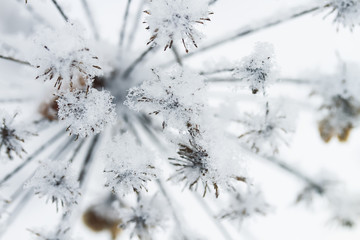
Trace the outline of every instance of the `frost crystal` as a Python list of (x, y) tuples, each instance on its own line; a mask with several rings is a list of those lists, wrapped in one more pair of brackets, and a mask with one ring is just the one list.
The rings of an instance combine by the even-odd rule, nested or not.
[(97, 76), (102, 75), (102, 70), (98, 65), (99, 63), (98, 58), (92, 54), (92, 53), (86, 45), (85, 41), (82, 37), (84, 30), (77, 26), (68, 23), (61, 29), (55, 32), (55, 31), (46, 29), (39, 33), (35, 40), (36, 45), (33, 58), (28, 61), (39, 69), (37, 79), (41, 79), (45, 81), (52, 81), (59, 90), (62, 86), (66, 88), (74, 86), (78, 88), (80, 87), (91, 86), (94, 77)]
[(261, 91), (265, 94), (266, 87), (274, 80), (274, 71), (275, 67), (274, 58), (274, 51), (272, 45), (268, 43), (257, 43), (254, 50), (252, 54), (242, 59), (239, 66), (235, 69), (234, 76), (236, 78), (243, 80), (246, 85), (250, 88), (253, 94), (255, 94)]
[(142, 198), (138, 200), (137, 206), (130, 208), (132, 209), (124, 208), (119, 209), (120, 218), (121, 218), (123, 222), (119, 227), (126, 229), (133, 226), (130, 238), (137, 237), (142, 240), (149, 240), (153, 239), (152, 235), (156, 229), (163, 227), (167, 219), (166, 216), (166, 212), (167, 208), (165, 203), (165, 206), (162, 200), (161, 202), (156, 196), (151, 199)]
[(106, 156), (108, 160), (105, 171), (107, 179), (106, 186), (111, 188), (114, 193), (122, 194), (124, 195), (132, 191), (138, 192), (143, 188), (147, 190), (146, 187), (147, 182), (157, 178), (158, 172), (153, 165), (155, 158), (151, 151), (148, 151), (137, 144), (134, 137), (128, 133), (116, 137), (113, 142), (107, 145), (106, 150)]
[(79, 187), (79, 183), (76, 178), (72, 173), (69, 168), (68, 164), (61, 161), (49, 161), (42, 164), (38, 169), (30, 180), (26, 182), (25, 187), (34, 189), (35, 194), (37, 194), (41, 197), (43, 196), (47, 196), (47, 201), (51, 200), (54, 204), (55, 201), (57, 210), (58, 210), (59, 204), (60, 203), (62, 207), (68, 208), (77, 203), (78, 197), (80, 196)]
[(228, 219), (233, 220), (238, 220), (241, 224), (245, 218), (252, 217), (259, 214), (265, 215), (268, 210), (269, 206), (266, 202), (262, 193), (262, 192), (257, 189), (251, 189), (250, 186), (247, 192), (239, 192), (233, 193), (231, 197), (230, 204), (227, 209), (222, 212), (219, 217)]
[(162, 46), (165, 46), (164, 50), (172, 47), (174, 41), (182, 41), (182, 42), (187, 53), (188, 51), (188, 46), (191, 44), (197, 47), (197, 43), (202, 35), (196, 28), (196, 24), (204, 24), (204, 21), (210, 21), (209, 17), (208, 4), (208, 0), (199, 0), (195, 1), (189, 0), (152, 0), (149, 5), (149, 10), (144, 12), (150, 15), (146, 19), (147, 27), (151, 32), (151, 37), (149, 43), (154, 42)]
[(330, 14), (334, 12), (335, 16), (334, 21), (337, 25), (342, 25), (343, 27), (347, 27), (351, 29), (353, 29), (355, 26), (360, 24), (360, 1), (358, 0), (330, 0), (327, 7), (331, 8)]
[(22, 128), (19, 124), (15, 124), (14, 121), (17, 114), (15, 114), (12, 116), (8, 114), (5, 110), (0, 110), (0, 159), (4, 159), (3, 158), (4, 153), (9, 159), (13, 159), (14, 152), (17, 156), (21, 157), (21, 153), (25, 151), (22, 145), (25, 139), (30, 133), (22, 129)]
[(197, 189), (199, 183), (200, 181), (204, 189), (203, 196), (205, 196), (211, 185), (214, 188), (216, 197), (219, 197), (220, 187), (227, 187), (231, 185), (231, 181), (234, 180), (245, 182), (244, 171), (239, 164), (243, 160), (236, 150), (237, 148), (219, 134), (209, 134), (204, 132), (204, 138), (198, 139), (198, 143), (194, 143), (193, 141), (189, 141), (189, 144), (179, 144), (179, 149), (177, 153), (179, 157), (173, 158), (169, 158), (171, 164), (177, 167), (176, 173), (169, 178), (178, 181), (186, 181), (185, 186), (188, 186), (190, 190)]
[(113, 98), (109, 92), (105, 90), (101, 91), (91, 88), (88, 92), (80, 90), (73, 91), (69, 91), (60, 96), (57, 101), (59, 110), (58, 115), (59, 119), (63, 120), (68, 127), (69, 134), (74, 134), (83, 137), (91, 136), (91, 135), (99, 133), (104, 129), (106, 125), (114, 122), (116, 117), (115, 106), (112, 102)]
[(238, 137), (247, 144), (254, 152), (259, 153), (270, 155), (278, 153), (280, 146), (284, 144), (288, 145), (288, 139), (294, 127), (293, 126), (294, 121), (290, 115), (285, 115), (284, 112), (285, 112), (281, 107), (271, 108), (266, 104), (267, 108), (264, 114), (256, 114), (258, 115), (250, 114), (244, 116), (248, 118), (244, 120), (245, 125), (248, 127), (248, 131), (247, 131)]
[(195, 119), (201, 112), (204, 106), (204, 93), (205, 85), (202, 77), (189, 71), (178, 68), (174, 68), (171, 72), (163, 72), (153, 71), (155, 76), (152, 80), (147, 80), (139, 87), (131, 88), (128, 93), (127, 99), (124, 104), (137, 111), (144, 110), (156, 115), (161, 113), (163, 120), (163, 128), (167, 125), (179, 129), (184, 129), (190, 120), (191, 119), (196, 122)]

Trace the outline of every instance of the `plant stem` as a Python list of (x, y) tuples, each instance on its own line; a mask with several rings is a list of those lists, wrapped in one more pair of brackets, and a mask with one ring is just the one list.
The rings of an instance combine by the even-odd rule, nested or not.
[(125, 70), (122, 76), (125, 80), (130, 75), (137, 65), (143, 61), (146, 55), (152, 51), (156, 48), (158, 48), (155, 46), (150, 46), (147, 50), (142, 53), (130, 66)]
[(0, 59), (8, 60), (11, 61), (22, 64), (26, 65), (31, 66), (31, 64), (29, 62), (13, 58), (14, 57), (11, 57), (0, 55)]
[(127, 44), (127, 48), (130, 49), (131, 49), (132, 45), (133, 44), (136, 32), (137, 32), (138, 26), (140, 24), (141, 20), (141, 16), (143, 13), (143, 7), (145, 3), (145, 0), (142, 0), (137, 11), (135, 18), (134, 25), (132, 27), (132, 31), (130, 33)]
[(202, 198), (195, 192), (192, 194), (194, 195), (196, 199), (200, 204), (203, 208), (204, 210), (213, 221), (215, 226), (216, 226), (222, 235), (223, 235), (224, 239), (231, 240), (232, 240), (232, 238), (225, 228), (219, 220), (215, 218), (214, 213), (213, 215), (212, 211), (203, 198)]
[(40, 147), (31, 155), (23, 162), (17, 167), (8, 174), (2, 179), (0, 181), (0, 186), (11, 178), (18, 172), (22, 169), (28, 164), (36, 157), (43, 152), (46, 148), (50, 146), (55, 142), (62, 136), (65, 134), (63, 128), (61, 131), (56, 134), (51, 138), (47, 141)]
[(59, 12), (65, 21), (68, 22), (69, 20), (67, 16), (66, 16), (64, 12), (60, 6), (57, 2), (56, 0), (52, 0), (52, 1)]
[(85, 177), (89, 169), (91, 163), (94, 158), (94, 154), (97, 147), (98, 142), (100, 134), (99, 136), (99, 134), (95, 136), (94, 136), (91, 143), (90, 144), (88, 151), (82, 166), (81, 169), (81, 171), (79, 175), (78, 180), (80, 182), (80, 186), (82, 186), (84, 182)]
[(123, 45), (124, 37), (125, 33), (128, 20), (129, 9), (131, 4), (132, 0), (128, 0), (124, 16), (123, 21), (123, 23), (121, 29), (119, 42), (119, 46), (122, 46)]
[(94, 37), (97, 40), (99, 40), (99, 35), (97, 27), (94, 20), (93, 14), (92, 14), (88, 4), (87, 1), (88, 0), (81, 0), (83, 7), (86, 13), (87, 18), (93, 31)]
[(236, 33), (233, 35), (224, 37), (221, 39), (190, 53), (182, 56), (184, 57), (182, 58), (188, 58), (197, 54), (214, 48), (237, 39), (260, 31), (280, 24), (288, 21), (305, 15), (314, 12), (321, 8), (318, 6), (307, 9), (295, 12), (292, 14), (285, 17), (279, 18), (278, 17), (274, 20), (268, 20), (264, 21), (256, 26), (252, 27), (246, 27), (241, 29)]
[(325, 191), (325, 189), (320, 185), (310, 178), (301, 172), (294, 168), (288, 165), (282, 161), (276, 158), (272, 157), (263, 157), (262, 159), (274, 164), (284, 170), (290, 173), (295, 176), (301, 180), (302, 180), (311, 186), (320, 194), (324, 193)]

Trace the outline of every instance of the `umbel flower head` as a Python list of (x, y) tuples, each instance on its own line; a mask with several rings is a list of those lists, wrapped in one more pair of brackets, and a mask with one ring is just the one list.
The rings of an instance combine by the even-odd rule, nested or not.
[(106, 184), (113, 192), (123, 195), (133, 191), (137, 193), (142, 189), (148, 190), (146, 188), (146, 183), (157, 178), (158, 172), (154, 166), (154, 161), (155, 157), (153, 153), (142, 147), (136, 143), (135, 137), (134, 137), (128, 133), (116, 136), (113, 142), (109, 143), (105, 149), (107, 161), (105, 170), (104, 171), (107, 179)]
[(253, 94), (260, 92), (258, 91), (265, 93), (266, 88), (273, 82), (274, 78), (275, 62), (274, 55), (274, 51), (272, 45), (268, 43), (257, 43), (253, 52), (253, 53), (248, 56), (244, 57), (241, 61), (239, 67), (235, 68), (234, 77), (242, 80), (244, 85), (248, 86), (251, 90)]
[(121, 228), (126, 229), (131, 229), (131, 233), (130, 238), (138, 237), (138, 239), (145, 240), (149, 240), (154, 239), (153, 236), (154, 233), (157, 229), (162, 228), (168, 219), (167, 217), (166, 210), (168, 210), (167, 206), (161, 198), (160, 199), (157, 194), (150, 198), (146, 198), (139, 195), (138, 198), (137, 205), (133, 207), (129, 208), (118, 208), (119, 216), (122, 220), (123, 223), (120, 226)]
[(289, 140), (290, 134), (294, 129), (294, 121), (293, 116), (288, 114), (284, 114), (284, 106), (269, 107), (269, 103), (266, 104), (265, 114), (249, 114), (244, 116), (245, 118), (244, 122), (248, 130), (239, 136), (239, 139), (243, 141), (250, 149), (256, 153), (271, 155), (275, 154), (279, 152), (279, 147), (284, 144), (287, 145)]
[(163, 128), (167, 125), (179, 129), (184, 129), (191, 118), (194, 122), (200, 114), (204, 106), (204, 102), (205, 86), (203, 77), (188, 70), (176, 67), (169, 71), (163, 71), (161, 72), (153, 69), (154, 77), (143, 82), (140, 87), (131, 88), (128, 93), (125, 103), (130, 108), (137, 111), (143, 110), (156, 115), (160, 113), (163, 118)]
[(3, 158), (4, 153), (8, 159), (13, 159), (13, 153), (20, 157), (22, 153), (26, 153), (22, 145), (25, 139), (30, 133), (26, 131), (20, 126), (14, 122), (17, 115), (17, 113), (12, 116), (5, 111), (0, 109), (0, 159), (4, 159)]
[(325, 76), (323, 80), (314, 92), (321, 94), (319, 95), (324, 99), (320, 109), (321, 118), (318, 124), (320, 135), (324, 142), (329, 142), (333, 137), (337, 137), (339, 141), (343, 142), (347, 140), (352, 129), (358, 126), (360, 115), (360, 99), (358, 96), (360, 85), (358, 81), (359, 71), (357, 64), (349, 63), (341, 63), (335, 75)]
[(347, 27), (351, 29), (353, 29), (355, 26), (360, 24), (360, 1), (358, 0), (331, 0), (326, 2), (328, 2), (327, 6), (331, 8), (329, 15), (333, 13), (335, 14), (335, 17), (333, 21), (338, 25), (341, 25), (346, 28)]
[(25, 188), (33, 188), (35, 193), (41, 197), (43, 196), (47, 196), (47, 201), (51, 200), (56, 205), (57, 211), (60, 204), (67, 209), (76, 204), (80, 195), (79, 187), (79, 183), (69, 168), (69, 166), (66, 162), (60, 161), (49, 161), (41, 164), (41, 165), (30, 180), (25, 183)]
[(234, 189), (234, 191), (230, 193), (230, 203), (228, 207), (222, 211), (222, 212), (218, 217), (231, 220), (239, 221), (240, 225), (246, 218), (252, 217), (255, 215), (265, 215), (269, 209), (269, 205), (267, 204), (261, 191), (258, 189), (248, 186), (247, 191), (242, 191)]
[(360, 114), (360, 103), (351, 97), (345, 98), (340, 95), (336, 95), (328, 102), (324, 104), (321, 108), (325, 113), (325, 115), (321, 121), (320, 120), (318, 124), (320, 135), (324, 142), (329, 142), (333, 136), (337, 136), (338, 140), (342, 142), (346, 141), (348, 138), (352, 129), (358, 125)]
[(91, 86), (92, 83), (95, 76), (99, 76), (103, 74), (97, 57), (93, 55), (89, 48), (86, 46), (85, 39), (82, 37), (84, 30), (77, 25), (68, 23), (61, 29), (56, 31), (45, 29), (35, 39), (36, 46), (35, 47), (36, 50), (34, 56), (28, 61), (39, 70), (36, 79), (41, 79), (45, 81), (51, 81), (58, 90), (62, 87), (66, 88), (73, 87), (73, 85), (78, 88)]
[(67, 130), (72, 134), (77, 135), (83, 138), (89, 136), (99, 133), (104, 129), (106, 125), (114, 122), (116, 117), (115, 106), (113, 103), (113, 98), (109, 92), (105, 90), (101, 91), (92, 88), (88, 91), (82, 90), (68, 91), (59, 97), (57, 101), (58, 107), (58, 118), (63, 121), (68, 126)]
[(196, 24), (204, 24), (205, 21), (210, 21), (208, 7), (208, 0), (150, 0), (149, 9), (144, 12), (150, 15), (146, 18), (146, 22), (148, 25), (147, 29), (151, 30), (151, 37), (149, 43), (155, 42), (161, 46), (165, 46), (164, 50), (172, 47), (174, 41), (181, 41), (187, 53), (189, 45), (193, 45), (197, 48), (197, 43), (202, 35), (196, 28)]
[(176, 172), (170, 178), (171, 180), (180, 181), (185, 181), (185, 186), (189, 187), (190, 190), (197, 190), (199, 183), (202, 184), (204, 198), (211, 185), (215, 191), (215, 196), (218, 197), (220, 193), (220, 188), (227, 188), (231, 185), (233, 181), (237, 181), (246, 182), (246, 176), (242, 167), (241, 169), (242, 161), (244, 160), (237, 150), (239, 146), (236, 146), (229, 141), (218, 132), (212, 133), (205, 131), (190, 140), (188, 144), (180, 143), (178, 151), (177, 150), (178, 157), (169, 158), (170, 163), (176, 167), (177, 167)]

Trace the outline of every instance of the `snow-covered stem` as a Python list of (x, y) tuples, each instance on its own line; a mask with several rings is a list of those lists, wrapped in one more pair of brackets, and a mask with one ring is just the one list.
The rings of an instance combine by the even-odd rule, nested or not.
[(120, 33), (119, 42), (119, 46), (122, 46), (123, 45), (125, 33), (128, 21), (129, 10), (132, 2), (132, 0), (128, 0), (127, 3), (124, 16), (123, 17), (123, 22)]
[(297, 169), (294, 169), (296, 168), (290, 166), (283, 161), (280, 160), (274, 157), (261, 157), (261, 159), (262, 159), (273, 164), (291, 174), (299, 179), (303, 181), (307, 184), (311, 186), (320, 194), (324, 193), (324, 188), (319, 184), (315, 181), (313, 180)]
[[(29, 189), (27, 192), (26, 190), (24, 196), (20, 199), (18, 203), (14, 208), (10, 215), (9, 216), (6, 220), (6, 224), (3, 225), (9, 226), (13, 223), (12, 222), (16, 220), (16, 219), (23, 209), (24, 209), (31, 198), (33, 194), (32, 193)], [(9, 228), (1, 228), (0, 231), (0, 238), (4, 235)], [(23, 190), (22, 192), (24, 192)]]
[(139, 6), (137, 11), (136, 16), (134, 23), (134, 25), (132, 27), (128, 38), (127, 49), (131, 49), (138, 29), (139, 24), (143, 21), (140, 20), (142, 19), (143, 9), (146, 0), (142, 0)]
[(82, 165), (80, 175), (79, 173), (78, 181), (80, 182), (80, 186), (84, 185), (84, 181), (90, 167), (91, 163), (94, 158), (94, 154), (96, 153), (97, 145), (98, 147), (100, 135), (95, 135), (92, 140), (88, 149), (86, 156)]
[(131, 64), (130, 65), (127, 69), (123, 72), (122, 77), (126, 79), (127, 78), (128, 78), (137, 65), (143, 61), (147, 55), (147, 54), (156, 49), (158, 49), (159, 48), (155, 46), (151, 46), (146, 50)]
[(176, 47), (177, 46), (172, 46), (172, 51), (174, 54), (176, 62), (181, 66), (183, 66), (183, 63), (180, 55)]
[(21, 170), (26, 166), (39, 155), (63, 136), (65, 135), (65, 132), (63, 128), (61, 131), (60, 131), (52, 137), (42, 145), (36, 150), (26, 159), (17, 167), (14, 169), (3, 178), (0, 181), (0, 186), (6, 182), (14, 176)]
[(196, 192), (193, 192), (193, 195), (198, 202), (211, 220), (212, 220), (214, 224), (220, 232), (224, 238), (224, 239), (229, 240), (234, 240), (223, 225), (221, 221), (217, 218), (216, 217), (214, 213), (213, 213), (211, 209), (206, 202), (204, 198), (200, 197)]
[(71, 164), (78, 155), (80, 151), (86, 140), (87, 139), (84, 139), (80, 140), (80, 141), (77, 146), (74, 150), (72, 155), (69, 160), (69, 161)]
[(95, 39), (98, 40), (99, 40), (99, 34), (96, 23), (95, 24), (94, 17), (91, 11), (88, 3), (87, 0), (81, 0), (83, 7), (86, 13), (87, 18), (90, 24), (90, 26), (92, 29), (94, 36)]
[(186, 236), (183, 231), (182, 221), (180, 221), (180, 217), (178, 215), (177, 211), (176, 211), (174, 206), (173, 205), (173, 200), (168, 193), (162, 183), (161, 180), (157, 179), (156, 182), (161, 192), (165, 198), (172, 213), (174, 221), (175, 221), (176, 225), (176, 227), (180, 229), (181, 234), (184, 236), (184, 240), (186, 240)]
[(0, 59), (8, 60), (14, 62), (26, 65), (31, 66), (31, 64), (29, 62), (18, 59), (12, 57), (0, 55)]
[(53, 3), (63, 18), (67, 23), (69, 20), (69, 19), (65, 13), (64, 12), (60, 5), (58, 4), (57, 0), (52, 0)]
[(269, 28), (280, 24), (288, 21), (314, 12), (320, 9), (322, 7), (317, 6), (305, 10), (297, 11), (292, 14), (285, 17), (283, 17), (277, 18), (278, 14), (275, 14), (276, 18), (272, 18), (271, 20), (266, 20), (259, 24), (255, 26), (247, 27), (241, 29), (236, 33), (232, 35), (228, 36), (226, 36), (214, 42), (202, 47), (197, 50), (193, 51), (190, 53), (183, 55), (183, 58), (188, 58), (190, 57), (209, 50), (240, 38)]

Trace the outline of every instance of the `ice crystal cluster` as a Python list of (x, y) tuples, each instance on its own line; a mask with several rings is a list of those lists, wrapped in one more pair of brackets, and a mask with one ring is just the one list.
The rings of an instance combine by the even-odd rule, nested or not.
[(150, 199), (139, 198), (136, 205), (130, 209), (126, 209), (120, 208), (118, 210), (123, 221), (123, 222), (120, 226), (125, 229), (129, 228), (131, 229), (131, 233), (130, 237), (136, 237), (147, 240), (153, 239), (153, 232), (159, 231), (159, 228), (164, 227), (167, 219), (166, 214), (166, 208), (160, 203), (163, 203), (163, 200), (158, 200), (155, 195), (155, 197)]
[(200, 0), (196, 1), (186, 0), (152, 0), (149, 5), (149, 9), (145, 11), (149, 16), (146, 19), (146, 24), (148, 24), (148, 28), (151, 33), (151, 37), (149, 43), (154, 42), (159, 45), (164, 46), (164, 50), (171, 48), (174, 42), (181, 41), (187, 53), (190, 46), (198, 47), (197, 44), (203, 35), (198, 30), (196, 25), (202, 25), (206, 21), (210, 21), (209, 17), (208, 2), (207, 0)]
[(272, 155), (279, 152), (279, 148), (283, 145), (288, 145), (290, 140), (291, 134), (294, 130), (295, 120), (294, 116), (287, 114), (285, 109), (281, 107), (281, 104), (278, 104), (275, 108), (267, 102), (265, 110), (257, 114), (246, 114), (243, 119), (245, 125), (248, 126), (248, 131), (240, 135), (239, 138), (242, 141), (251, 149), (255, 152), (268, 155)]
[(14, 158), (14, 154), (21, 157), (23, 153), (26, 153), (22, 145), (24, 141), (30, 134), (24, 127), (21, 123), (17, 123), (16, 118), (17, 114), (10, 115), (6, 110), (0, 109), (0, 159), (4, 159), (8, 158), (10, 160)]
[(265, 93), (266, 89), (273, 81), (275, 76), (274, 75), (275, 66), (274, 57), (274, 51), (272, 45), (268, 43), (257, 43), (252, 54), (242, 59), (238, 67), (235, 68), (234, 76), (244, 82), (244, 85), (247, 85), (251, 90), (254, 95), (259, 92)]
[(73, 86), (74, 84), (78, 87), (83, 86), (91, 86), (94, 77), (99, 76), (103, 74), (99, 63), (98, 57), (93, 54), (90, 49), (86, 46), (86, 42), (83, 36), (85, 30), (74, 24), (66, 24), (63, 28), (58, 31), (54, 31), (50, 29), (45, 29), (36, 36), (34, 40), (34, 51), (33, 55), (29, 60), (31, 64), (37, 68), (38, 74), (37, 79), (47, 81), (51, 81), (53, 85), (59, 89), (62, 87), (66, 89)]
[(199, 76), (191, 71), (175, 67), (170, 71), (160, 72), (156, 70), (153, 70), (153, 77), (144, 81), (140, 87), (130, 88), (125, 104), (132, 109), (137, 111), (144, 110), (151, 114), (155, 115), (160, 114), (163, 119), (163, 125), (164, 127), (168, 125), (177, 129), (184, 129), (191, 120), (196, 121), (203, 109), (205, 104), (204, 97), (205, 85), (203, 77)]
[(71, 208), (73, 204), (77, 204), (77, 202), (81, 194), (79, 190), (79, 183), (69, 167), (67, 163), (61, 162), (50, 161), (42, 164), (31, 179), (25, 183), (25, 188), (33, 188), (34, 192), (41, 197), (45, 196), (47, 200), (52, 202), (56, 204), (57, 210), (61, 206), (67, 208), (65, 209)]
[[(159, 174), (159, 170), (155, 169), (154, 165), (156, 158), (153, 152), (144, 149), (136, 143), (135, 137), (126, 132), (125, 134), (116, 136), (116, 137), (112, 142), (108, 144), (104, 150), (105, 156), (107, 160), (107, 164), (104, 171), (106, 175), (107, 181), (106, 186), (112, 189), (113, 192), (122, 195), (124, 195), (134, 191), (138, 192), (142, 189), (147, 190), (146, 183), (157, 178)], [(135, 153), (137, 159), (134, 160)]]
[[(305, 60), (292, 52), (304, 46), (299, 37), (293, 38), (292, 33), (308, 38), (313, 32), (307, 31), (321, 24), (300, 28), (302, 16), (319, 11), (328, 11), (336, 25), (354, 30), (360, 22), (360, 0), (320, 0), (312, 6), (291, 9), (285, 14), (274, 13), (273, 17), (254, 23), (245, 12), (257, 4), (250, 1), (184, 0), (135, 0), (121, 1), (114, 8), (109, 1), (82, 0), (78, 2), (53, 0), (49, 1), (5, 1), (0, 8), (0, 164), (0, 171), (0, 239), (14, 239), (13, 229), (29, 229), (15, 238), (24, 239), (70, 240), (75, 232), (82, 239), (93, 239), (92, 235), (105, 231), (105, 235), (95, 235), (96, 240), (107, 234), (112, 240), (121, 239), (147, 240), (158, 239), (247, 239), (242, 230), (248, 219), (257, 216), (260, 222), (253, 238), (265, 239), (261, 226), (270, 226), (266, 216), (274, 213), (272, 206), (305, 202), (315, 208), (323, 205), (327, 214), (318, 214), (346, 227), (355, 227), (360, 215), (356, 181), (344, 173), (351, 168), (349, 156), (358, 152), (352, 149), (333, 155), (341, 161), (326, 158), (334, 149), (325, 144), (335, 137), (340, 141), (330, 142), (333, 148), (346, 147), (351, 131), (356, 141), (360, 117), (360, 70), (355, 49), (348, 38), (344, 55), (354, 52), (352, 62), (340, 59), (344, 45), (339, 44), (338, 67), (334, 68), (325, 61), (328, 72), (319, 74), (319, 65), (314, 73), (300, 74), (303, 62), (313, 65), (326, 57), (317, 53), (330, 48), (332, 41), (326, 40), (329, 45), (303, 48), (307, 56)], [(40, 217), (30, 215), (27, 210), (36, 211), (34, 195), (44, 199), (57, 210), (52, 213), (39, 211)], [(268, 36), (276, 26), (288, 21), (288, 26), (296, 22), (296, 30), (289, 28), (280, 36)], [(315, 167), (335, 169), (326, 180), (314, 176)], [(348, 188), (338, 187), (335, 177), (340, 174), (349, 184)], [(275, 0), (266, 2), (266, 6), (279, 5)], [(250, 23), (241, 27), (236, 24), (246, 20)], [(210, 37), (201, 42), (208, 28)], [(239, 40), (254, 33), (245, 43)], [(207, 29), (213, 9), (215, 16)], [(310, 141), (303, 135), (313, 132)], [(279, 33), (285, 30), (278, 28), (274, 32)], [(254, 228), (249, 220), (249, 231)], [(322, 157), (327, 161), (321, 166)], [(221, 20), (230, 17), (228, 23)], [(254, 13), (260, 12), (257, 5)]]
[(77, 135), (81, 137), (87, 137), (101, 132), (107, 124), (112, 124), (115, 120), (116, 114), (114, 109), (113, 98), (109, 92), (105, 90), (99, 91), (92, 87), (88, 92), (83, 90), (69, 91), (60, 96), (57, 101), (58, 107), (58, 115), (59, 119), (63, 120), (70, 134)]
[(352, 29), (358, 25), (360, 24), (360, 1), (358, 0), (330, 0), (332, 1), (328, 1), (329, 7), (331, 8), (331, 12), (329, 13), (333, 13), (335, 16), (333, 21), (338, 25), (342, 25), (343, 27)]

